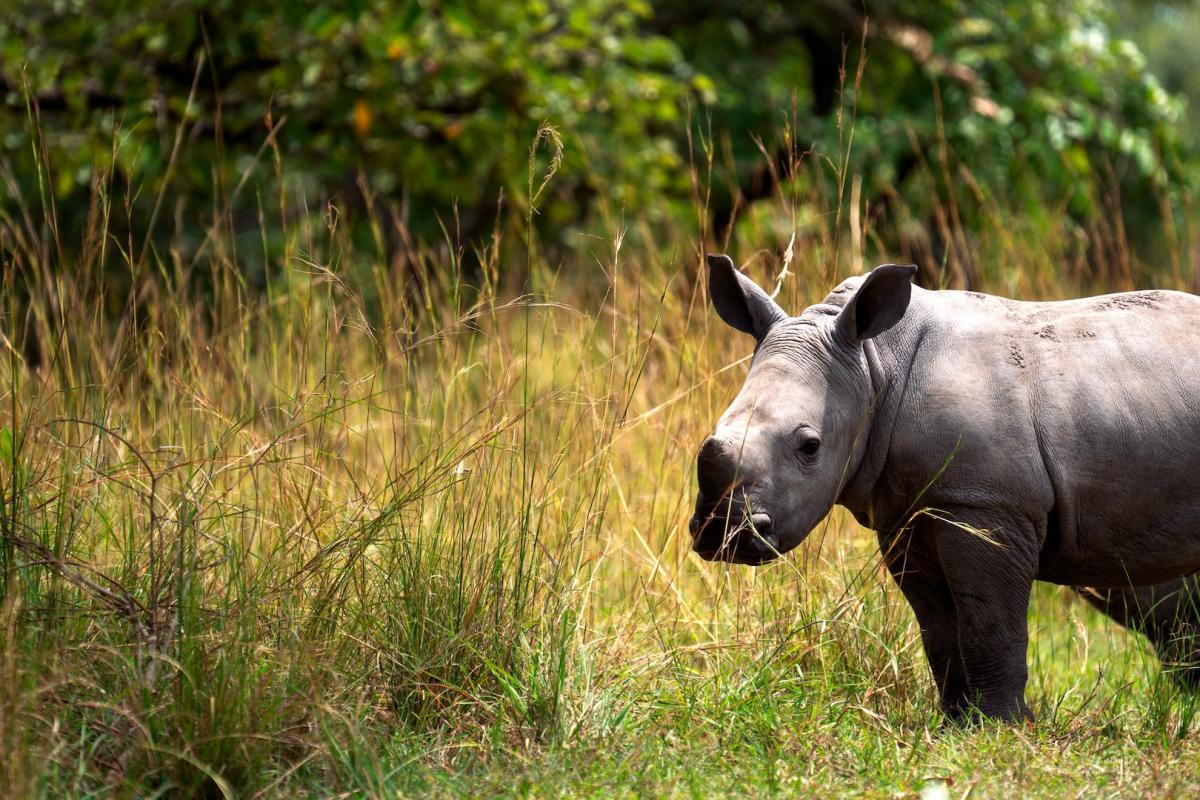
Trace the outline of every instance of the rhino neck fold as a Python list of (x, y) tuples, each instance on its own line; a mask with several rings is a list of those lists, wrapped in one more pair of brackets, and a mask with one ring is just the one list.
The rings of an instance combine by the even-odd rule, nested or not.
[[(862, 344), (871, 398), (859, 436), (857, 463), (851, 463), (836, 502), (851, 511), (859, 523), (871, 529), (877, 529), (872, 500), (878, 483), (886, 465), (895, 422), (911, 373), (915, 355), (925, 335), (925, 326), (916, 312), (915, 302), (910, 305), (911, 312), (897, 326)], [(913, 300), (917, 300), (915, 289)]]

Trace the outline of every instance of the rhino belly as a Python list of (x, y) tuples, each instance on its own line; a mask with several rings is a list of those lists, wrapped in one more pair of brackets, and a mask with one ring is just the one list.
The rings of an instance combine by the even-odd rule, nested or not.
[[(1054, 490), (1055, 507), (1049, 516), (1041, 566), (1045, 579), (1074, 584), (1119, 586), (1154, 583), (1200, 570), (1200, 327), (1200, 302), (1195, 297), (1165, 293), (1123, 296), (1145, 301), (1125, 308), (1111, 300), (1094, 301), (1107, 309), (1072, 318), (1055, 341), (1042, 340), (1036, 377), (1030, 384), (1034, 420), (1044, 464)], [(1096, 335), (1067, 337), (1076, 328)]]
[(1155, 584), (1200, 570), (1200, 446), (1176, 447), (1163, 460), (1146, 460), (1134, 465), (1113, 464), (1111, 469), (1098, 468), (1095, 461), (1059, 478), (1058, 502), (1048, 518), (1039, 567), (1039, 579), (1065, 584), (1114, 587)]

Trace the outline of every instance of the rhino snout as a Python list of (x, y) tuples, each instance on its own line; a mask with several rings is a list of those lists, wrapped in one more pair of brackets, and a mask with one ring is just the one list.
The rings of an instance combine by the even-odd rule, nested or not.
[(689, 524), (693, 549), (704, 559), (749, 564), (761, 564), (778, 556), (778, 549), (770, 512), (752, 499), (756, 489), (753, 478), (745, 468), (744, 443), (740, 448), (720, 436), (710, 436), (703, 442), (697, 457), (697, 477), (699, 493), (694, 514)]
[(702, 493), (698, 499), (695, 512), (689, 524), (693, 550), (705, 560), (757, 565), (773, 559), (779, 554), (772, 519), (768, 513), (752, 507), (743, 496), (736, 498), (728, 495), (713, 502)]

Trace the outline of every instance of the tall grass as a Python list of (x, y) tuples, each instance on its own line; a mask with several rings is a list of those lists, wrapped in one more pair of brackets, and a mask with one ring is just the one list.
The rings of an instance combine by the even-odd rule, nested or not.
[[(688, 550), (692, 452), (741, 381), (749, 348), (709, 314), (698, 278), (702, 233), (647, 217), (615, 220), (604, 237), (572, 242), (574, 256), (552, 266), (537, 245), (533, 223), (537, 202), (552, 202), (553, 130), (540, 131), (530, 156), (525, 227), (498, 229), (492, 242), (417, 243), (376, 215), (349, 221), (335, 205), (313, 209), (275, 151), (274, 174), (247, 173), (243, 180), (255, 193), (265, 288), (246, 283), (244, 231), (218, 206), (198, 246), (194, 235), (162, 247), (149, 230), (120, 237), (140, 182), (154, 177), (101, 172), (87, 221), (57, 219), (50, 201), (17, 195), (0, 216), (3, 368), (0, 368), (0, 792), (6, 796), (203, 793), (210, 797), (409, 793), (733, 794), (749, 789), (800, 795), (838, 785), (889, 796), (958, 775), (958, 788), (1016, 781), (1053, 791), (1058, 775), (1110, 776), (1117, 787), (1196, 785), (1196, 768), (1176, 769), (1181, 783), (1126, 774), (1153, 747), (1161, 764), (1195, 758), (1187, 737), (1194, 703), (1160, 678), (1145, 647), (1050, 591), (1038, 592), (1031, 694), (1045, 721), (1040, 734), (1011, 730), (939, 734), (932, 688), (909, 610), (884, 577), (872, 539), (838, 511), (791, 557), (758, 571), (695, 562)], [(821, 297), (840, 276), (885, 258), (849, 172), (849, 157), (833, 164), (796, 158), (776, 200), (757, 206), (736, 230), (730, 247), (794, 310)], [(962, 229), (957, 197), (948, 191), (933, 222), (951, 247), (924, 268), (949, 284), (971, 277), (976, 285), (1025, 296), (1069, 294), (1130, 271), (1070, 272), (1078, 243), (1057, 231), (1079, 229), (1054, 216), (1017, 220), (1001, 203), (984, 201), (981, 226)], [(693, 173), (699, 221), (718, 143), (703, 139)], [(1189, 252), (1186, 226), (1168, 226), (1174, 249)]]

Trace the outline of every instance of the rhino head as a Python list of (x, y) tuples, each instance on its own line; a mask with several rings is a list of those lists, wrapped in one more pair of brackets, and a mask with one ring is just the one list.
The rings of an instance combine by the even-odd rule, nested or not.
[(690, 527), (694, 550), (704, 558), (759, 566), (796, 547), (829, 512), (864, 456), (872, 409), (880, 388), (873, 386), (864, 343), (900, 322), (909, 304), (914, 266), (881, 265), (864, 277), (847, 280), (822, 303), (806, 309), (799, 317), (789, 317), (764, 290), (736, 269), (728, 255), (708, 255), (709, 293), (719, 317), (734, 329), (753, 336), (757, 347), (744, 385), (700, 449), (697, 459), (698, 497)]

